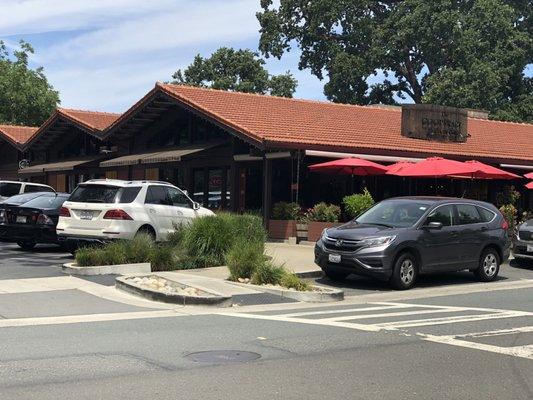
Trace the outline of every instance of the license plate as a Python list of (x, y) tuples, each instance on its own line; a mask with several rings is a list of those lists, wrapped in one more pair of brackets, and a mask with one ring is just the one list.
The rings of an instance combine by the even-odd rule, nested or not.
[(93, 216), (93, 215), (92, 211), (82, 211), (80, 215), (80, 219), (85, 220), (92, 220)]
[(341, 261), (341, 255), (335, 254), (329, 254), (328, 257), (329, 262), (336, 263), (340, 263)]
[(26, 223), (27, 221), (27, 217), (25, 216), (17, 216), (16, 219), (16, 223)]
[(527, 252), (533, 252), (533, 245), (527, 245)]

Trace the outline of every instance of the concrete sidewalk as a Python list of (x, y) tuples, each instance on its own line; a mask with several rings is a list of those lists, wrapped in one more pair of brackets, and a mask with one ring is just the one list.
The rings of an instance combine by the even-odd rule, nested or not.
[[(265, 244), (266, 254), (272, 257), (274, 263), (278, 265), (282, 265), (287, 269), (301, 276), (317, 276), (322, 272), (314, 263), (314, 257), (313, 246), (305, 245), (294, 245), (282, 243), (275, 243), (269, 242)], [(187, 274), (205, 277), (226, 280), (229, 276), (228, 268), (224, 266), (219, 267), (205, 268), (178, 271), (181, 274)]]

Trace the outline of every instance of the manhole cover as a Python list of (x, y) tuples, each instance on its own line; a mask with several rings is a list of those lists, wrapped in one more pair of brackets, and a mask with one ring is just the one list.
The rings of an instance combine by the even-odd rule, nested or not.
[(192, 353), (185, 357), (193, 361), (203, 363), (221, 363), (242, 362), (246, 362), (255, 360), (261, 357), (261, 355), (257, 353), (244, 351), (226, 350), (219, 350), (217, 351), (208, 351)]

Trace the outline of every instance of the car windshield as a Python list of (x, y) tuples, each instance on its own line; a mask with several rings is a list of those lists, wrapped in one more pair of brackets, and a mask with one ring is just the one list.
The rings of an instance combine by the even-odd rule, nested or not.
[(13, 196), (1, 202), (1, 204), (16, 205), (20, 205), (25, 203), (35, 198), (45, 195), (49, 195), (51, 193), (49, 192), (45, 192), (43, 193), (30, 193)]
[(62, 204), (66, 201), (67, 197), (65, 196), (41, 196), (31, 200), (23, 204), (23, 207), (26, 207), (40, 209), (56, 209), (60, 208)]
[(356, 222), (360, 224), (367, 224), (391, 227), (409, 227), (414, 225), (421, 217), (425, 213), (429, 207), (429, 203), (403, 200), (387, 200), (377, 204), (355, 219)]
[(89, 184), (91, 185), (79, 185), (73, 192), (68, 200), (72, 202), (93, 203), (130, 203), (134, 201), (142, 187), (126, 187), (128, 188), (114, 186)]
[(21, 183), (1, 182), (0, 183), (0, 196), (3, 197), (10, 197), (16, 195), (20, 192), (20, 189), (22, 184)]

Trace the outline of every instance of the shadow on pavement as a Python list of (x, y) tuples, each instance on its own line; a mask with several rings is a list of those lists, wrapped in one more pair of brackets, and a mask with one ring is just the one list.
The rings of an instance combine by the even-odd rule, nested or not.
[[(361, 294), (368, 291), (394, 291), (387, 282), (380, 281), (365, 277), (353, 275), (342, 281), (334, 281), (326, 277), (318, 278), (314, 280), (315, 284), (343, 289), (348, 296), (352, 291)], [(418, 288), (427, 288), (451, 285), (469, 284), (479, 282), (471, 272), (464, 271), (453, 272), (438, 274), (420, 275), (414, 289), (415, 290)], [(498, 276), (497, 281), (503, 281), (509, 279), (507, 276)]]
[(532, 260), (528, 262), (517, 262), (516, 259), (514, 259), (510, 261), (509, 265), (510, 267), (522, 270), (528, 270), (533, 271), (533, 260)]

